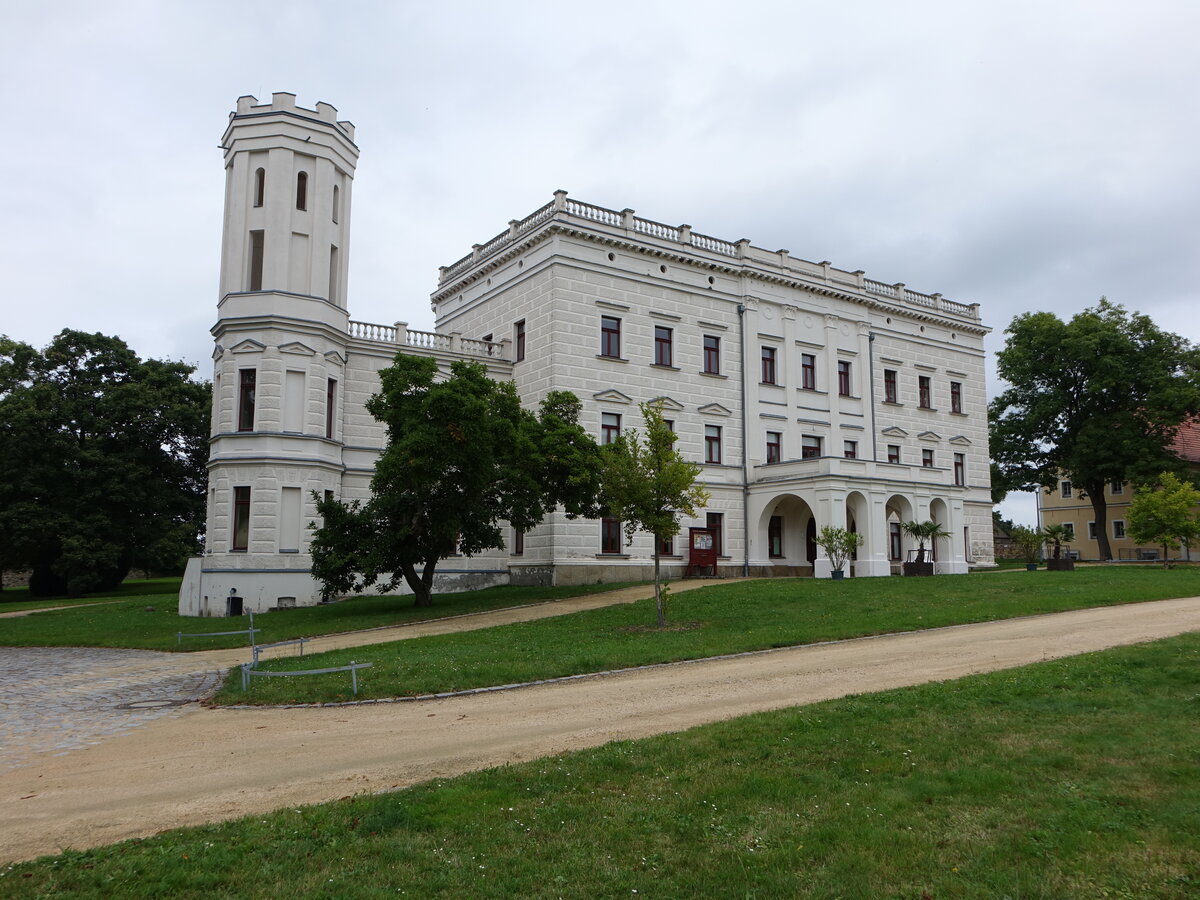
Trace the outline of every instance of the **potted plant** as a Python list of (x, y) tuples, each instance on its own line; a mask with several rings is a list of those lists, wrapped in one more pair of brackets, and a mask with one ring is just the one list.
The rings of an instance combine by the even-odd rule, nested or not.
[(845, 566), (850, 557), (862, 544), (864, 539), (861, 534), (832, 526), (824, 526), (814, 540), (826, 553), (830, 561), (831, 569), (831, 578), (835, 580), (843, 580)]
[(1038, 567), (1038, 556), (1043, 543), (1043, 535), (1039, 530), (1017, 525), (1010, 531), (1010, 536), (1021, 552), (1026, 562), (1026, 570), (1031, 571), (1036, 571)]
[(1061, 524), (1045, 526), (1042, 537), (1052, 545), (1051, 557), (1046, 560), (1047, 569), (1053, 571), (1074, 571), (1074, 561), (1069, 558), (1062, 558), (1062, 546), (1070, 543), (1074, 536), (1072, 530)]
[(918, 542), (918, 548), (916, 558), (903, 564), (903, 571), (906, 576), (932, 576), (934, 572), (934, 565), (932, 560), (927, 560), (925, 542), (943, 538), (950, 537), (950, 533), (941, 528), (940, 524), (932, 520), (921, 522), (915, 521), (903, 522), (901, 527), (903, 531)]

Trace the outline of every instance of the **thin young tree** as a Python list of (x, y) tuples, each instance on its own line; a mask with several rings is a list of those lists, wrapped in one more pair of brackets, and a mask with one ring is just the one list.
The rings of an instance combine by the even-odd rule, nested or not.
[(676, 435), (663, 419), (660, 404), (644, 403), (639, 406), (645, 423), (644, 437), (635, 429), (624, 429), (614, 443), (601, 448), (603, 464), (601, 481), (603, 504), (608, 514), (622, 521), (628, 543), (637, 531), (646, 531), (654, 536), (654, 572), (657, 621), (660, 628), (666, 626), (666, 613), (661, 576), (661, 543), (679, 533), (681, 516), (693, 517), (709, 500), (709, 493), (695, 482), (701, 467), (683, 458), (675, 448)]
[(1162, 547), (1164, 568), (1168, 565), (1168, 549), (1178, 549), (1181, 543), (1187, 548), (1200, 534), (1200, 490), (1169, 472), (1165, 472), (1160, 475), (1156, 486), (1141, 487), (1136, 490), (1128, 512), (1127, 533), (1138, 543), (1153, 543)]

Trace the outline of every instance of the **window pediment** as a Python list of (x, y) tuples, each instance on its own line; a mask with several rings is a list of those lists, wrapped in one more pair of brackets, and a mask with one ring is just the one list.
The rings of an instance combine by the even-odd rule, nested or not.
[(315, 355), (316, 351), (312, 348), (298, 341), (293, 341), (279, 346), (279, 352), (297, 355), (306, 355), (310, 356)]
[(619, 391), (614, 389), (609, 389), (593, 394), (593, 399), (597, 401), (602, 402), (629, 404), (633, 402), (631, 398)]
[(266, 349), (266, 345), (259, 341), (253, 339), (247, 338), (230, 348), (230, 352), (237, 354), (246, 353), (261, 353)]
[(731, 416), (733, 412), (721, 405), (716, 403), (711, 403), (697, 408), (699, 412), (706, 415)]
[(903, 438), (908, 437), (908, 432), (898, 426), (890, 426), (881, 430), (881, 433), (888, 437)]

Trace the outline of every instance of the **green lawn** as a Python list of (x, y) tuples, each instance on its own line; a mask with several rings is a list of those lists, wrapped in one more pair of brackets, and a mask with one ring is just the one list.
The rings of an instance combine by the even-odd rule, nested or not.
[(182, 579), (178, 577), (159, 578), (130, 580), (124, 583), (116, 590), (92, 594), (81, 597), (61, 597), (45, 599), (32, 599), (27, 588), (10, 588), (0, 591), (0, 613), (44, 609), (56, 607), (86, 605), (96, 603), (110, 603), (115, 599), (124, 599), (171, 594), (177, 596)]
[(1193, 635), (943, 683), (847, 698), (442, 780), (399, 792), (258, 816), (0, 869), (0, 894), (12, 897), (276, 897), (671, 898), (721, 897), (798, 898), (1185, 898), (1200, 895), (1200, 746), (1197, 742), (1197, 699), (1200, 695), (1200, 635)]
[[(651, 627), (655, 619), (652, 600), (461, 634), (451, 634), (264, 662), (261, 667), (276, 670), (317, 668), (371, 660), (373, 668), (359, 674), (359, 699), (414, 695), (531, 681), (574, 674), (768, 648), (1162, 598), (1200, 595), (1200, 569), (1121, 569), (1105, 567), (1062, 573), (1046, 572), (854, 580), (778, 579), (716, 585), (671, 596), (670, 621), (677, 628), (661, 632)], [(235, 671), (217, 697), (219, 703), (333, 702), (353, 699), (348, 676), (258, 679), (246, 693)]]
[[(116, 603), (87, 603), (71, 608), (12, 619), (0, 619), (0, 646), (90, 646), (192, 651), (248, 645), (246, 635), (215, 638), (187, 638), (177, 647), (177, 632), (194, 633), (228, 631), (249, 627), (248, 618), (208, 618), (182, 617), (177, 614), (179, 579), (169, 580), (155, 592), (143, 591), (141, 581), (128, 586), (135, 597)], [(613, 590), (630, 585), (626, 584), (557, 587), (498, 587), (477, 591), (435, 596), (433, 607), (421, 609), (413, 607), (411, 597), (358, 597), (332, 604), (254, 615), (260, 643), (413, 622)], [(58, 606), (64, 601), (46, 602)]]

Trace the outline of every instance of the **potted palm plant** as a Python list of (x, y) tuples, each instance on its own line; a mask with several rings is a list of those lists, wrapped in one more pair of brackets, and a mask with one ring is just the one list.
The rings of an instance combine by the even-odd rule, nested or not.
[(1013, 541), (1020, 550), (1025, 560), (1027, 571), (1036, 571), (1038, 567), (1038, 556), (1043, 543), (1043, 534), (1038, 530), (1023, 526), (1015, 526), (1009, 534)]
[(1046, 560), (1046, 568), (1051, 571), (1074, 571), (1074, 560), (1062, 557), (1062, 550), (1063, 546), (1070, 543), (1074, 536), (1073, 531), (1062, 524), (1045, 526), (1042, 537), (1052, 545), (1051, 557)]
[(916, 558), (903, 564), (903, 571), (906, 576), (932, 576), (934, 572), (934, 564), (932, 560), (927, 558), (925, 545), (927, 540), (931, 542), (939, 538), (945, 538), (950, 536), (949, 532), (945, 531), (940, 524), (932, 520), (921, 522), (915, 521), (903, 522), (900, 526), (905, 533), (918, 542)]
[(835, 580), (843, 580), (845, 566), (850, 557), (863, 543), (863, 536), (855, 532), (832, 526), (824, 526), (816, 537), (815, 542), (824, 549), (830, 561), (831, 569), (831, 578)]

